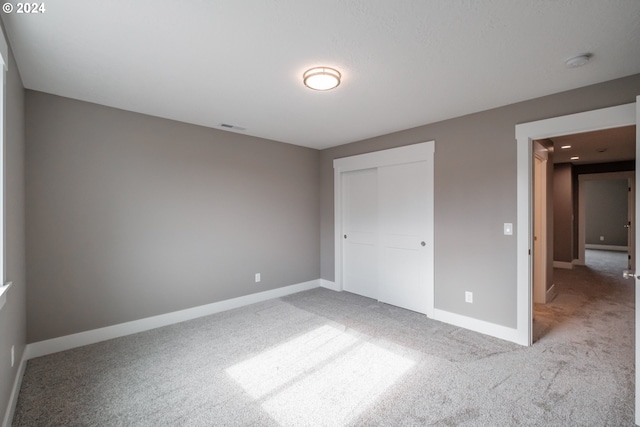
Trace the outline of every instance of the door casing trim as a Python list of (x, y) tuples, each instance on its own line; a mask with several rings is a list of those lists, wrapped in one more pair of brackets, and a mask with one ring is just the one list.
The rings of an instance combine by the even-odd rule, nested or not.
[(636, 124), (636, 103), (622, 105), (515, 125), (515, 132), (517, 147), (517, 226), (516, 230), (517, 272), (517, 310), (516, 343), (527, 346), (532, 345), (532, 258), (530, 254), (532, 247), (533, 214), (532, 210), (532, 144), (534, 140)]

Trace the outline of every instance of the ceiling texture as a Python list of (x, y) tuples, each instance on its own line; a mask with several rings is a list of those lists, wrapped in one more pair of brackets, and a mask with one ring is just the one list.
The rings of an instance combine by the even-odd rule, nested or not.
[[(45, 2), (46, 12), (38, 14), (1, 13), (26, 88), (123, 109), (317, 149), (330, 147), (629, 75), (640, 73), (640, 0), (260, 0), (58, 0)], [(314, 66), (333, 66), (344, 75), (340, 87), (328, 92), (311, 91), (302, 84), (302, 72)], [(566, 68), (565, 59), (584, 52), (592, 53), (591, 61), (581, 68)], [(222, 124), (234, 125), (245, 130), (224, 128)]]

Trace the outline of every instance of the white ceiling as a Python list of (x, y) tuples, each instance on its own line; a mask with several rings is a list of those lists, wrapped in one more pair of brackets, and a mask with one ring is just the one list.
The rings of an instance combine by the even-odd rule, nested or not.
[[(326, 148), (640, 72), (640, 0), (322, 0), (59, 0), (47, 2), (44, 15), (1, 14), (26, 88), (91, 102), (215, 128), (224, 123), (246, 128), (242, 133), (307, 147)], [(343, 83), (331, 92), (314, 92), (302, 85), (302, 72), (317, 65), (333, 66), (343, 73)], [(583, 52), (593, 53), (593, 59), (583, 68), (567, 69), (563, 60)]]

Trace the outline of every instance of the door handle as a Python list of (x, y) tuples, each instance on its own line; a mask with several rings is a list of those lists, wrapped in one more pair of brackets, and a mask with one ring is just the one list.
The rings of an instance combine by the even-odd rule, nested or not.
[(623, 278), (625, 279), (636, 278), (634, 270), (623, 270)]

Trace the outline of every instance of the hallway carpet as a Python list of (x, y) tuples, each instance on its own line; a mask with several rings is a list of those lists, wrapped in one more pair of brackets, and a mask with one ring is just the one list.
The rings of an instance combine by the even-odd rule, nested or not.
[(434, 321), (418, 314), (344, 292), (316, 289), (183, 323), (34, 359), (27, 364), (13, 426), (491, 426), (535, 425), (544, 426), (633, 426), (634, 346), (634, 285), (620, 278), (624, 262), (616, 253), (591, 253), (586, 267), (554, 271), (559, 294), (549, 305), (536, 307), (534, 324), (539, 341), (527, 348)]

